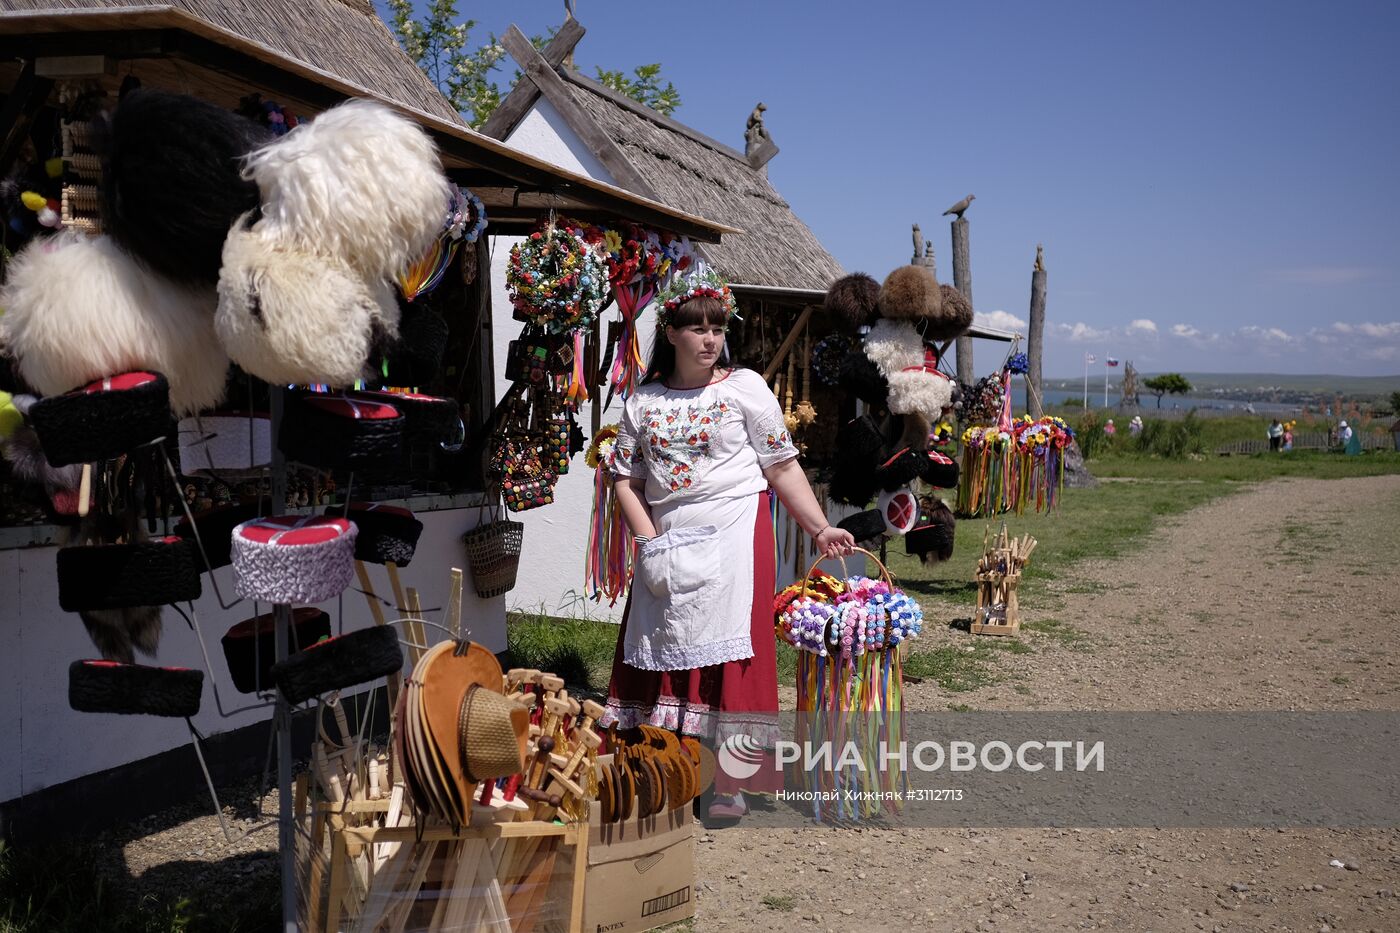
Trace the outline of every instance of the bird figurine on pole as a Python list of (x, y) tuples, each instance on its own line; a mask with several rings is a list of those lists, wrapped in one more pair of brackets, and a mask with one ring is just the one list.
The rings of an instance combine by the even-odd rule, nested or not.
[(959, 201), (943, 212), (943, 216), (951, 215), (956, 215), (957, 219), (961, 220), (965, 211), (970, 207), (971, 203), (975, 198), (975, 194), (969, 194), (967, 197)]

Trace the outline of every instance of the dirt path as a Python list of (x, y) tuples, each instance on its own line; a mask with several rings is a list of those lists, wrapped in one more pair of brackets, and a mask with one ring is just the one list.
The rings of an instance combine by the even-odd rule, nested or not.
[[(1400, 476), (1337, 481), (1279, 480), (1165, 521), (1144, 547), (1121, 559), (1083, 563), (1053, 582), (1050, 595), (1022, 607), (1031, 628), (1020, 640), (1029, 652), (994, 651), (985, 685), (952, 694), (930, 681), (905, 688), (911, 709), (1181, 710), (1400, 709), (1400, 577), (1393, 558), (1400, 540)], [(1220, 830), (976, 830), (739, 829), (703, 833), (697, 846), (698, 930), (889, 930), (989, 931), (1400, 930), (1400, 832)], [(113, 853), (124, 871), (169, 891), (216, 883), (276, 894), (275, 833), (264, 832), (233, 846), (225, 845), (213, 818), (196, 802), (113, 835)], [(924, 646), (971, 649), (975, 639), (966, 632), (929, 625)], [(966, 617), (967, 606), (927, 604), (929, 620)], [(1356, 871), (1328, 867), (1333, 857), (1356, 865)]]
[[(1400, 579), (1393, 554), (1400, 543), (1400, 476), (1334, 481), (1288, 480), (1254, 488), (1169, 520), (1128, 558), (1084, 563), (1051, 584), (1060, 606), (1022, 608), (1037, 630), (1024, 635), (1027, 653), (996, 652), (990, 684), (952, 694), (929, 682), (905, 687), (906, 705), (912, 709), (1199, 710), (1400, 709)], [(705, 834), (699, 847), (697, 929), (996, 930), (1400, 930), (1400, 832), (1304, 830), (889, 830), (736, 828)], [(972, 637), (962, 631), (929, 631), (925, 644), (971, 647)], [(965, 617), (966, 607), (929, 605), (927, 619)], [(1329, 867), (1333, 857), (1356, 865), (1356, 871)]]

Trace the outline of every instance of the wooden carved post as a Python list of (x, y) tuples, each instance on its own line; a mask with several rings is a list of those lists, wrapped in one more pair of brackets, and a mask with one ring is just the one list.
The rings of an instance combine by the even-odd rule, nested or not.
[[(959, 216), (951, 223), (952, 233), (954, 277), (954, 285), (966, 299), (969, 305), (974, 307), (970, 266), (970, 250), (969, 223), (964, 217)], [(972, 338), (966, 334), (956, 339), (956, 370), (958, 381), (969, 386), (975, 382)]]
[(1028, 372), (1026, 376), (1026, 409), (1035, 420), (1043, 417), (1042, 403), (1043, 397), (1042, 364), (1043, 338), (1045, 318), (1047, 273), (1043, 261), (1043, 247), (1038, 245), (1032, 277), (1030, 302), (1027, 355), (1028, 359)]

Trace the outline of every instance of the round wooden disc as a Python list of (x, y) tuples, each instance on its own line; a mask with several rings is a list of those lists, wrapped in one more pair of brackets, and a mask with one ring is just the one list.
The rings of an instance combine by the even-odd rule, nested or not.
[(614, 813), (616, 794), (616, 788), (612, 768), (609, 766), (601, 768), (601, 776), (598, 782), (598, 799), (600, 806), (600, 820), (604, 823), (613, 822), (615, 818)]
[(703, 793), (712, 785), (717, 765), (713, 752), (709, 748), (693, 738), (685, 737), (681, 741), (683, 747), (688, 751), (698, 767), (699, 778), (696, 792), (697, 796)]
[(635, 783), (631, 772), (624, 757), (620, 761), (616, 759), (611, 767), (613, 771), (618, 800), (614, 820), (621, 821), (631, 817), (635, 800)]
[(650, 815), (654, 792), (653, 788), (655, 783), (652, 772), (647, 769), (643, 760), (634, 756), (628, 762), (634, 780), (636, 799), (636, 815), (641, 816)]

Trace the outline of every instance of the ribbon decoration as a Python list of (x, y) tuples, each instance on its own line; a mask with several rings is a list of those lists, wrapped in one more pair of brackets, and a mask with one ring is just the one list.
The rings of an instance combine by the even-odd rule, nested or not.
[(624, 402), (635, 389), (645, 371), (645, 363), (642, 358), (638, 338), (637, 317), (657, 293), (657, 280), (653, 277), (644, 277), (636, 282), (618, 287), (615, 292), (615, 300), (620, 312), (623, 327), (619, 342), (619, 351), (614, 360), (609, 376), (610, 385)]
[(588, 401), (590, 397), (587, 384), (587, 377), (585, 373), (585, 333), (583, 327), (572, 331), (573, 353), (572, 367), (565, 394), (566, 399), (574, 411), (579, 411), (583, 403)]

